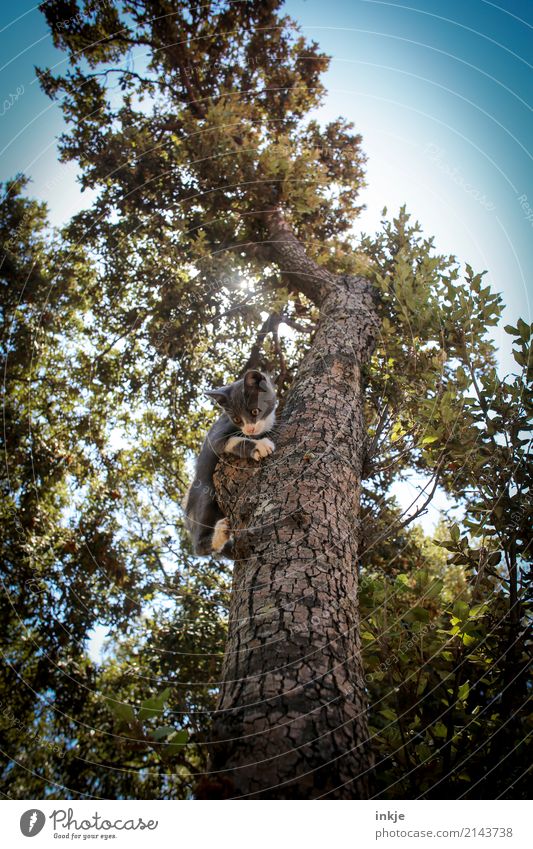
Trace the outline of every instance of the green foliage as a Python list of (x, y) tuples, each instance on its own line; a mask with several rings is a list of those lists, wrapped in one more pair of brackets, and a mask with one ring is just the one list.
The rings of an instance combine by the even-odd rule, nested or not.
[[(514, 797), (511, 787), (527, 773), (530, 757), (527, 740), (531, 732), (531, 718), (528, 714), (526, 673), (531, 649), (524, 627), (526, 616), (522, 597), (520, 616), (515, 617), (513, 608), (509, 609), (509, 594), (505, 574), (486, 568), (492, 557), (485, 554), (475, 570), (461, 569), (450, 587), (449, 565), (436, 547), (415, 530), (409, 533), (411, 545), (419, 546), (419, 559), (424, 568), (384, 576), (382, 571), (366, 571), (361, 583), (362, 633), (367, 685), (370, 697), (370, 720), (376, 757), (377, 796), (387, 798), (493, 798), (502, 794)], [(439, 545), (452, 550), (458, 543), (452, 526), (451, 537), (438, 540)], [(438, 536), (445, 537), (445, 526), (441, 526)], [(491, 768), (499, 763), (497, 773)]]
[[(261, 338), (263, 357), (279, 375), (282, 391), (309, 344), (317, 311), (261, 253), (266, 231), (261, 209), (281, 206), (311, 256), (337, 273), (365, 273), (379, 288), (382, 332), (367, 374), (368, 459), (363, 497), (362, 632), (378, 790), (385, 797), (492, 795), (523, 793), (527, 641), (526, 563), (531, 560), (531, 368), (530, 327), (521, 320), (511, 328), (518, 374), (500, 379), (489, 331), (500, 319), (501, 301), (467, 265), (463, 281), (455, 258), (439, 256), (403, 208), (375, 237), (353, 238), (364, 164), (360, 136), (341, 118), (325, 126), (308, 117), (324, 96), (321, 76), (329, 60), (279, 13), (280, 3), (174, 2), (111, 3), (62, 1), (42, 4), (56, 45), (66, 51), (70, 68), (61, 78), (42, 70), (42, 87), (60, 102), (69, 127), (62, 141), (62, 157), (78, 162), (83, 187), (97, 189), (97, 200), (61, 233), (50, 231), (44, 206), (26, 197), (24, 177), (6, 184), (0, 208), (2, 347), (6, 368), (2, 563), (1, 636), (8, 650), (0, 678), (2, 748), (10, 760), (1, 772), (0, 787), (10, 797), (188, 798), (205, 765), (210, 713), (215, 707), (225, 634), (230, 575), (225, 562), (192, 558), (178, 509), (192, 458), (214, 413), (202, 402), (203, 389), (236, 376), (268, 315), (290, 332)], [(428, 496), (440, 485), (464, 514), (461, 522), (439, 526), (432, 541), (407, 523), (388, 490), (411, 470), (429, 476)], [(88, 658), (87, 644), (97, 626), (109, 635), (100, 664)], [(131, 48), (144, 52), (140, 67), (127, 62)]]
[(172, 726), (146, 727), (146, 720), (159, 719), (172, 691), (168, 688), (158, 695), (150, 697), (142, 702), (137, 712), (129, 705), (110, 698), (106, 699), (108, 707), (118, 720), (119, 726), (128, 739), (141, 742), (154, 749), (162, 759), (167, 759), (179, 753), (182, 747), (187, 743), (189, 735), (186, 729), (177, 730)]

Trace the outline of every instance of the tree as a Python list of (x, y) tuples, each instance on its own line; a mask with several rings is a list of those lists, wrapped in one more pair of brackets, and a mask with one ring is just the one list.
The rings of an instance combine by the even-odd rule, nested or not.
[[(266, 782), (262, 787), (255, 767), (234, 772), (233, 793), (255, 790), (300, 796), (317, 787), (329, 791), (361, 772), (361, 794), (368, 770), (365, 711), (357, 634), (357, 535), (348, 530), (357, 518), (363, 452), (361, 368), (370, 355), (377, 324), (367, 282), (340, 276), (320, 266), (313, 257), (322, 238), (349, 228), (362, 175), (359, 139), (341, 119), (322, 131), (316, 122), (300, 126), (305, 113), (319, 102), (323, 91), (318, 74), (328, 63), (315, 44), (307, 45), (287, 19), (277, 16), (278, 2), (216, 5), (149, 3), (118, 8), (103, 4), (87, 21), (73, 5), (44, 4), (57, 43), (82, 54), (92, 68), (125, 55), (132, 44), (149, 47), (148, 76), (115, 67), (89, 72), (78, 66), (60, 81), (45, 72), (40, 76), (48, 93), (66, 92), (65, 113), (74, 124), (72, 137), (62, 145), (65, 157), (84, 151), (84, 185), (107, 185), (90, 215), (92, 240), (111, 258), (124, 288), (124, 262), (115, 262), (126, 246), (136, 287), (148, 278), (154, 291), (153, 267), (159, 267), (160, 290), (167, 288), (167, 310), (187, 317), (193, 339), (205, 336), (205, 309), (214, 306), (213, 325), (225, 300), (218, 290), (222, 273), (242, 272), (262, 290), (249, 314), (301, 296), (308, 311), (313, 304), (321, 310), (313, 345), (287, 400), (284, 417), (292, 407), (293, 438), (278, 446), (278, 458), (291, 457), (277, 486), (279, 501), (272, 504), (273, 516), (290, 510), (283, 539), (288, 548), (283, 559), (271, 541), (257, 562), (260, 583), (275, 563), (280, 585), (270, 590), (271, 628), (280, 627), (271, 602), (282, 606), (289, 640), (278, 641), (278, 649), (239, 655), (243, 664), (228, 674), (239, 677), (250, 662), (268, 665), (262, 677), (249, 678), (244, 710), (216, 726), (217, 739), (243, 738), (262, 721), (271, 770), (260, 770)], [(341, 452), (332, 442), (322, 469), (310, 465), (305, 451), (291, 449), (315, 443), (318, 415), (325, 430), (346, 432)], [(125, 92), (116, 125), (105, 99), (104, 80), (116, 73)], [(181, 271), (182, 282), (162, 280), (161, 256), (175, 269), (176, 250), (182, 260), (200, 268), (191, 286), (190, 275)], [(297, 542), (303, 528), (320, 526), (324, 497), (329, 505), (332, 531), (308, 539), (306, 556)], [(222, 757), (225, 771), (258, 759), (241, 743), (233, 752), (215, 755), (214, 764)], [(330, 626), (314, 630), (309, 642), (297, 630), (314, 612), (330, 608)], [(282, 689), (285, 667), (287, 689), (294, 689), (258, 720), (256, 704)], [(151, 118), (133, 108), (133, 85), (141, 95), (156, 95)], [(258, 540), (239, 534), (237, 559), (253, 568), (250, 555)], [(235, 573), (234, 600), (241, 595), (265, 608), (265, 602)], [(182, 364), (187, 356), (187, 329), (177, 337), (168, 340)], [(294, 476), (309, 481), (308, 497), (288, 498)], [(231, 511), (235, 524), (255, 522), (262, 508), (259, 501), (240, 516)], [(165, 244), (147, 241), (157, 217)], [(137, 164), (123, 168), (125, 138)], [(192, 317), (186, 309), (190, 291), (201, 308)], [(317, 497), (317, 476), (330, 476), (323, 496)], [(333, 608), (329, 599), (335, 584), (344, 598)], [(287, 720), (303, 746), (297, 752), (288, 733)], [(297, 238), (284, 215), (294, 209)], [(318, 410), (317, 391), (328, 397), (328, 406)], [(80, 215), (78, 227), (85, 243), (87, 219)], [(292, 789), (284, 787), (289, 775), (301, 774)], [(108, 227), (112, 208), (120, 214), (119, 222)], [(313, 561), (319, 555), (326, 560), (318, 573)], [(266, 263), (276, 263), (259, 286)], [(296, 586), (289, 576), (296, 570), (302, 574)], [(261, 642), (271, 644), (265, 622)], [(236, 636), (232, 633), (227, 647), (230, 658)], [(222, 325), (225, 336), (233, 330), (230, 320)], [(234, 709), (225, 692), (220, 704)], [(310, 409), (306, 417), (298, 413), (298, 405)], [(134, 190), (144, 184), (142, 200)], [(302, 514), (295, 529), (295, 510)], [(115, 333), (124, 336), (124, 324)]]
[[(63, 793), (120, 796), (235, 796), (356, 798), (366, 794), (374, 748), (376, 793), (408, 796), (419, 778), (422, 791), (460, 795), (462, 752), (472, 759), (466, 781), (473, 791), (487, 780), (483, 746), (510, 746), (520, 754), (504, 780), (520, 789), (523, 776), (525, 617), (522, 564), (530, 555), (526, 508), (515, 506), (528, 495), (529, 445), (522, 434), (531, 412), (529, 326), (519, 324), (521, 377), (504, 384), (495, 377), (495, 351), (486, 329), (498, 321), (502, 303), (468, 267), (463, 282), (455, 259), (438, 255), (403, 209), (378, 234), (357, 241), (352, 234), (364, 164), (359, 137), (342, 118), (324, 127), (308, 115), (320, 103), (327, 58), (278, 12), (280, 3), (43, 3), (56, 45), (67, 51), (71, 69), (60, 78), (41, 70), (41, 84), (52, 97), (60, 97), (69, 128), (61, 154), (80, 163), (82, 186), (98, 189), (97, 200), (58, 237), (63, 250), (59, 265), (34, 213), (16, 253), (4, 249), (4, 281), (33, 279), (32, 261), (17, 265), (37, 239), (62, 329), (44, 327), (40, 368), (32, 372), (27, 343), (33, 310), (6, 300), (25, 367), (9, 388), (14, 399), (30, 386), (36, 431), (47, 443), (61, 421), (70, 466), (57, 470), (53, 500), (28, 502), (30, 523), (43, 516), (31, 540), (55, 555), (44, 570), (41, 616), (48, 639), (57, 624), (69, 647), (73, 631), (68, 605), (55, 606), (63, 569), (85, 594), (81, 641), (99, 621), (124, 634), (112, 657), (90, 672), (95, 692), (76, 685), (76, 710), (70, 710), (71, 687), (45, 662), (33, 690), (48, 699), (45, 713), (31, 694), (22, 699), (26, 716), (40, 717), (41, 740), (54, 741), (62, 734), (68, 754), (53, 761), (34, 746), (36, 776), (6, 768), (3, 786), (15, 796), (45, 780), (61, 783)], [(235, 461), (218, 468), (217, 492), (236, 529), (237, 547), (225, 663), (219, 673), (228, 565), (190, 558), (177, 510), (191, 452), (197, 449), (212, 413), (199, 401), (204, 388), (232, 379), (243, 368), (243, 349), (253, 361), (276, 370), (282, 403), (275, 455), (259, 468)], [(412, 469), (428, 475), (426, 504), (439, 483), (464, 508), (465, 524), (441, 531), (436, 546), (421, 536), (387, 495), (391, 483)], [(501, 684), (513, 722), (483, 736)], [(37, 206), (6, 187), (6, 240), (19, 232), (11, 207)], [(42, 378), (50, 352), (59, 401), (47, 418), (49, 392)], [(14, 519), (12, 563), (26, 556), (28, 539), (16, 532)], [(21, 483), (30, 481), (31, 453), (19, 453)], [(211, 726), (205, 721), (220, 686), (220, 701)], [(28, 410), (19, 409), (14, 433), (21, 434)], [(455, 564), (452, 581), (442, 553), (447, 547)], [(7, 750), (16, 751), (17, 728), (8, 730)], [(50, 548), (50, 528), (69, 544)], [(33, 622), (32, 602), (20, 618), (24, 628)], [(473, 687), (475, 669), (483, 669), (484, 686)], [(484, 718), (469, 724), (466, 705)], [(76, 497), (76, 512), (69, 515), (67, 493)], [(13, 588), (25, 586), (12, 568)], [(19, 516), (17, 495), (9, 515)], [(503, 435), (512, 421), (511, 443)]]

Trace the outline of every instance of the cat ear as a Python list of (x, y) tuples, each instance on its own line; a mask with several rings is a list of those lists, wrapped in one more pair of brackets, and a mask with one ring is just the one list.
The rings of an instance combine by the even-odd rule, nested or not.
[(257, 370), (248, 370), (244, 376), (244, 384), (245, 388), (250, 389), (256, 388), (266, 389), (267, 385), (265, 375), (261, 372)]
[(226, 407), (228, 403), (228, 398), (225, 389), (206, 390), (205, 394), (214, 400), (222, 407)]

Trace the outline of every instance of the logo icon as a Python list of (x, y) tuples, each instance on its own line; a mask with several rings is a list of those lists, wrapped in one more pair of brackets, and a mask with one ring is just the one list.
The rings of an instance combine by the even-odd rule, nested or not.
[(29, 809), (23, 813), (20, 819), (20, 828), (23, 835), (27, 837), (32, 837), (36, 835), (41, 831), (45, 824), (46, 818), (44, 813), (37, 809)]

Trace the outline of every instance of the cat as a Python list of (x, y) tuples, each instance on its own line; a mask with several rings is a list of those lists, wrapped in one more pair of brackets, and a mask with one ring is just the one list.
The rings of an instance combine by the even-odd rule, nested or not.
[(194, 554), (199, 555), (209, 555), (212, 551), (231, 557), (233, 548), (229, 523), (217, 503), (213, 480), (216, 465), (224, 453), (258, 461), (270, 455), (275, 449), (274, 443), (265, 435), (274, 427), (277, 402), (275, 389), (268, 374), (255, 369), (248, 369), (242, 378), (224, 387), (210, 390), (205, 393), (222, 408), (223, 413), (209, 430), (196, 462), (195, 475), (182, 503), (185, 514), (185, 524), (192, 538)]

